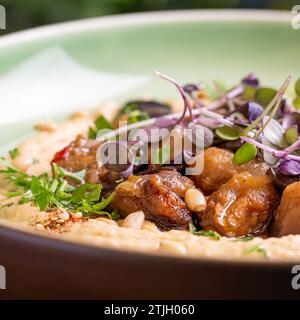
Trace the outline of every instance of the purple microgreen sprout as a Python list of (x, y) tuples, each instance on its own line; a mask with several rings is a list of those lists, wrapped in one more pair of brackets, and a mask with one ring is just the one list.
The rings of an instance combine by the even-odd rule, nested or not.
[(257, 103), (253, 101), (248, 101), (250, 102), (245, 103), (241, 106), (226, 115), (226, 118), (230, 117), (235, 114), (240, 114), (247, 118), (249, 122), (250, 123), (251, 123), (257, 119), (262, 113), (264, 110), (262, 106)]
[(194, 94), (192, 93), (199, 91), (203, 89), (203, 88), (202, 84), (197, 85), (195, 84), (187, 84), (183, 86), (183, 90), (191, 96)]
[(300, 163), (299, 161), (291, 160), (285, 160), (281, 162), (279, 167), (278, 169), (281, 174), (288, 175), (288, 176), (299, 175), (300, 173)]
[(252, 101), (248, 102), (248, 118), (250, 123), (251, 123), (257, 119), (263, 112), (263, 107), (257, 103)]
[[(170, 124), (175, 125), (182, 120), (182, 111), (177, 113), (169, 114), (161, 117), (153, 118), (122, 126), (114, 130), (102, 135), (97, 137), (97, 141), (105, 141), (110, 140), (117, 136), (125, 133), (135, 129), (151, 127), (163, 122)], [(221, 125), (236, 126), (233, 122), (227, 119), (222, 115), (209, 110), (211, 105), (213, 110), (216, 105), (214, 101), (210, 105), (202, 108), (192, 109), (191, 113), (196, 123), (199, 118), (194, 118), (200, 115), (208, 117), (207, 122)], [(227, 94), (228, 97), (238, 95), (242, 93), (241, 86), (232, 90), (232, 92)], [(176, 82), (176, 88), (180, 87), (180, 93), (183, 90), (179, 84), (174, 80), (172, 78), (172, 83)], [(187, 99), (188, 104), (190, 107), (190, 103), (185, 93), (184, 94), (184, 102)], [(205, 121), (202, 117), (199, 122), (205, 125)], [(170, 77), (164, 76), (166, 78), (171, 79)], [(157, 74), (162, 75), (161, 73), (157, 72)]]
[(251, 73), (249, 74), (245, 77), (242, 79), (241, 83), (244, 85), (246, 85), (254, 87), (258, 87), (259, 85), (259, 81), (257, 77), (254, 73)]
[(178, 123), (179, 123), (185, 118), (186, 114), (186, 112), (189, 112), (189, 114), (192, 121), (194, 119), (193, 115), (192, 110), (193, 109), (189, 99), (186, 93), (183, 88), (177, 81), (170, 77), (158, 71), (155, 71), (154, 73), (163, 79), (173, 84), (178, 90), (180, 94), (183, 101), (184, 106), (184, 110), (182, 116), (179, 118)]

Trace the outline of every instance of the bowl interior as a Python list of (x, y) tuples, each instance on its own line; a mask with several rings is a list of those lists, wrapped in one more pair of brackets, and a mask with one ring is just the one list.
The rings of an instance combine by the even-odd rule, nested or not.
[[(208, 19), (204, 12), (192, 13), (186, 12), (170, 14), (152, 14), (150, 18), (145, 15), (145, 24), (140, 15), (130, 15), (118, 23), (118, 17), (108, 18), (114, 23), (110, 26), (104, 26), (98, 20), (77, 22), (75, 32), (69, 24), (47, 28), (47, 36), (44, 36), (43, 29), (30, 30), (30, 35), (25, 33), (0, 38), (0, 76), (4, 75), (23, 61), (44, 49), (54, 47), (60, 47), (78, 62), (95, 70), (99, 70), (111, 73), (127, 73), (149, 76), (149, 81), (141, 87), (127, 92), (117, 98), (121, 99), (134, 98), (149, 94), (159, 97), (176, 97), (176, 91), (170, 85), (152, 75), (154, 70), (159, 70), (176, 78), (181, 82), (194, 82), (218, 80), (230, 85), (236, 83), (241, 77), (250, 72), (255, 72), (265, 84), (278, 86), (290, 73), (295, 77), (300, 76), (300, 66), (297, 62), (300, 54), (300, 32), (291, 28), (289, 19), (270, 19), (274, 13), (268, 13), (264, 14), (266, 18), (254, 19), (255, 13), (235, 13), (232, 18), (228, 19), (231, 13), (221, 11), (211, 15)], [(28, 121), (0, 127), (0, 152), (4, 152), (17, 142), (25, 138), (32, 133), (31, 126), (35, 119)], [(56, 68), (54, 63), (50, 68)]]
[[(19, 34), (0, 38), (0, 77), (33, 55), (48, 48), (57, 47), (61, 48), (78, 62), (93, 69), (113, 73), (128, 73), (149, 76), (149, 81), (144, 85), (119, 96), (119, 99), (135, 98), (148, 94), (158, 97), (170, 97), (177, 96), (174, 88), (152, 75), (154, 70), (159, 70), (176, 78), (181, 82), (209, 82), (215, 79), (229, 85), (236, 83), (241, 77), (250, 72), (258, 74), (263, 84), (278, 86), (290, 73), (295, 77), (300, 76), (300, 66), (297, 62), (300, 52), (300, 32), (291, 28), (289, 19), (269, 20), (273, 13), (267, 13), (258, 21), (254, 20), (255, 13), (242, 12), (237, 14), (220, 11), (207, 17), (206, 12), (191, 13), (157, 14), (146, 16), (145, 24), (139, 15), (130, 15), (118, 23), (118, 17), (110, 18), (111, 26), (103, 26), (100, 19), (83, 21), (76, 23), (76, 31), (66, 24), (47, 28), (47, 36), (44, 36), (43, 28)], [(0, 126), (0, 152), (4, 152), (32, 133), (31, 127), (36, 119), (15, 124)], [(65, 112), (62, 113), (54, 119), (59, 119)], [(56, 68), (54, 63), (50, 68)]]

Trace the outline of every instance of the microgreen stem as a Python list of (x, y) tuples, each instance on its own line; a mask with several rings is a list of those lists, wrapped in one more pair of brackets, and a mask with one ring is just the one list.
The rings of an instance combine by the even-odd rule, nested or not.
[[(101, 142), (106, 141), (112, 139), (129, 131), (140, 128), (144, 128), (152, 126), (159, 120), (163, 119), (166, 120), (175, 119), (177, 120), (176, 124), (182, 120), (182, 112), (179, 112), (159, 117), (137, 122), (129, 125), (122, 126), (98, 137), (96, 140)], [(191, 109), (190, 112), (193, 117), (198, 116), (202, 114), (208, 117), (216, 119), (220, 124), (224, 124), (233, 127), (236, 125), (232, 121), (225, 119), (223, 115), (219, 114), (209, 110), (211, 105), (212, 106), (216, 103), (214, 102), (210, 105), (205, 107), (195, 109)], [(178, 85), (175, 80), (171, 79), (172, 78), (167, 77), (169, 81), (169, 78), (174, 84), (173, 80)], [(183, 95), (188, 99), (186, 94)], [(189, 100), (188, 100), (189, 106), (190, 104)], [(160, 75), (157, 71), (156, 73)], [(182, 88), (179, 90), (183, 90)]]
[(185, 117), (186, 112), (188, 111), (192, 120), (193, 120), (193, 116), (192, 109), (193, 109), (188, 97), (183, 88), (179, 83), (172, 78), (158, 71), (155, 71), (154, 73), (163, 79), (166, 80), (174, 85), (178, 90), (183, 100), (184, 106), (184, 111), (181, 117), (179, 118), (178, 123), (182, 121)]
[(285, 149), (283, 150), (287, 153), (292, 153), (298, 149), (300, 148), (300, 139), (298, 140), (294, 143)]
[(208, 106), (205, 107), (209, 110), (211, 110), (218, 109), (229, 101), (242, 94), (244, 90), (243, 86), (240, 86), (236, 87), (230, 91), (224, 96), (220, 99), (215, 101), (211, 104)]
[(254, 139), (245, 136), (241, 136), (240, 139), (251, 144), (255, 145), (256, 147), (271, 153), (274, 156), (281, 159), (290, 160), (300, 161), (300, 156), (293, 155), (288, 153), (284, 150), (277, 150), (273, 148), (263, 144), (259, 142)]
[[(284, 93), (291, 80), (291, 76), (289, 75), (280, 88), (277, 93), (266, 108), (257, 119), (244, 130), (241, 135), (245, 136), (259, 124), (262, 120), (272, 109), (274, 107), (273, 111), (275, 110), (273, 118), (278, 108), (280, 105), (281, 100)], [(272, 119), (271, 116), (270, 119)], [(274, 106), (275, 103), (275, 108)]]

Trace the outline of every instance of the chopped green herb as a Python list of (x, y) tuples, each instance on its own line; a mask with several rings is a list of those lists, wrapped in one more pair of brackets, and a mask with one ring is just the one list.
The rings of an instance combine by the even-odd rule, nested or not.
[(111, 219), (114, 220), (118, 220), (120, 218), (120, 214), (115, 210), (114, 211), (110, 213)]
[(203, 236), (208, 237), (215, 240), (220, 240), (221, 238), (220, 233), (219, 235), (216, 231), (210, 230), (203, 230), (197, 231), (197, 229), (192, 220), (191, 222), (190, 220), (189, 225), (189, 232), (193, 234), (194, 235), (199, 236)]
[(203, 236), (208, 237), (214, 240), (220, 240), (221, 238), (220, 234), (214, 231), (210, 230), (203, 230), (195, 232), (192, 234), (199, 236)]
[(102, 115), (100, 116), (96, 119), (95, 123), (97, 130), (108, 129), (113, 129), (113, 127), (107, 119)]
[(14, 149), (9, 151), (9, 156), (10, 154), (11, 159), (16, 159), (20, 154), (19, 149), (17, 148)]
[(13, 192), (8, 192), (7, 191), (6, 196), (10, 198), (20, 196), (24, 193), (21, 191), (11, 191)]
[(149, 117), (148, 113), (140, 111), (141, 110), (135, 110), (128, 114), (128, 124), (130, 124), (145, 120), (149, 119)]
[(300, 78), (296, 81), (295, 86), (295, 90), (298, 97), (300, 97)]
[(241, 241), (244, 242), (253, 240), (255, 238), (252, 236), (242, 236), (244, 237), (240, 237), (233, 240), (233, 242), (237, 242)]
[(88, 131), (88, 138), (91, 139), (95, 140), (97, 136), (97, 131), (91, 127), (90, 127)]
[(197, 229), (192, 220), (191, 222), (190, 220), (189, 225), (189, 232), (193, 233), (197, 232)]
[[(8, 197), (20, 197), (19, 203), (22, 204), (32, 202), (36, 204), (41, 211), (51, 208), (63, 208), (71, 212), (81, 212), (87, 216), (94, 214), (105, 215), (112, 219), (118, 219), (118, 215), (116, 211), (111, 213), (104, 211), (114, 197), (114, 193), (107, 198), (100, 201), (102, 185), (98, 184), (85, 184), (83, 181), (84, 172), (79, 172), (71, 173), (53, 163), (52, 168), (53, 175), (44, 174), (40, 176), (30, 176), (12, 167), (9, 167), (4, 170), (0, 170), (0, 173), (5, 175), (7, 179), (14, 183), (15, 189), (7, 194)], [(67, 182), (66, 177), (82, 184), (76, 187)]]
[(254, 145), (247, 142), (245, 142), (236, 152), (233, 159), (233, 163), (239, 165), (245, 164), (246, 163), (254, 159), (256, 159), (255, 158), (257, 154), (257, 149)]
[(267, 251), (263, 248), (261, 244), (259, 244), (252, 247), (248, 248), (247, 248), (243, 251), (244, 255), (249, 255), (254, 253), (258, 253), (260, 255), (264, 257), (268, 257)]
[[(59, 167), (59, 174), (63, 176), (71, 179), (76, 182), (81, 183), (83, 183), (85, 175), (86, 175), (86, 170), (82, 170), (77, 172), (70, 172), (66, 170), (61, 167)], [(55, 165), (55, 164), (56, 163), (52, 164)]]
[(97, 133), (99, 130), (108, 129), (113, 129), (113, 127), (107, 119), (102, 115), (95, 120), (95, 129), (91, 127), (89, 129), (88, 133), (88, 137), (91, 139), (96, 139), (97, 135)]
[(115, 196), (115, 195), (114, 191), (110, 196), (105, 199), (101, 199), (103, 200), (99, 203), (95, 205), (94, 206), (93, 208), (95, 213), (102, 211), (105, 207), (107, 207), (110, 202), (112, 201)]
[(99, 201), (100, 196), (102, 188), (102, 186), (101, 185), (89, 184), (85, 184), (81, 186), (74, 191), (71, 198), (71, 202), (77, 204), (81, 202), (82, 200), (90, 202), (95, 202)]

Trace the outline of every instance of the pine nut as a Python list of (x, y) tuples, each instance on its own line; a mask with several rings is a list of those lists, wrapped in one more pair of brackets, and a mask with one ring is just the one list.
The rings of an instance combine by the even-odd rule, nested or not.
[(80, 212), (75, 212), (77, 213), (72, 213), (72, 218), (75, 219), (81, 219), (83, 216), (84, 215)]
[(188, 208), (190, 210), (194, 212), (199, 212), (206, 208), (206, 201), (205, 197), (201, 191), (197, 189), (192, 188), (188, 190), (187, 190), (185, 194), (185, 201)]
[(60, 213), (59, 212), (58, 217), (61, 219), (59, 220), (64, 220), (65, 221), (69, 220), (70, 216), (68, 212), (64, 211)]
[(142, 228), (145, 218), (143, 211), (138, 211), (128, 215), (124, 220), (122, 225), (123, 226), (121, 227), (134, 229), (138, 230)]
[(37, 231), (44, 231), (45, 229), (45, 227), (40, 223), (38, 223), (38, 225), (37, 223), (35, 227)]

